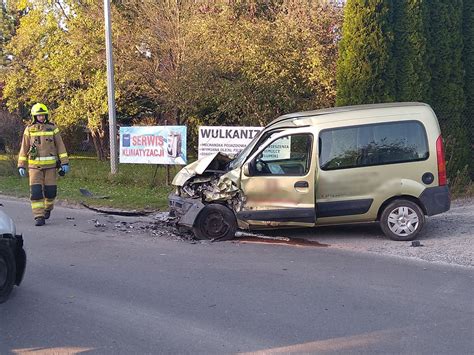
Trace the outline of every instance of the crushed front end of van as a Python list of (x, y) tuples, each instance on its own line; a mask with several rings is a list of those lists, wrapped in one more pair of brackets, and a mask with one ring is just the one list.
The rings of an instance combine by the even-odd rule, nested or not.
[[(239, 178), (238, 171), (229, 170), (229, 164), (233, 158), (223, 153), (215, 153), (185, 167), (173, 178), (173, 184), (176, 188), (176, 192), (169, 194), (170, 217), (175, 219), (178, 225), (192, 230), (199, 239), (229, 239), (233, 237), (237, 228), (237, 223), (234, 212), (240, 210), (244, 201), (239, 185)], [(212, 211), (200, 213), (208, 207)]]

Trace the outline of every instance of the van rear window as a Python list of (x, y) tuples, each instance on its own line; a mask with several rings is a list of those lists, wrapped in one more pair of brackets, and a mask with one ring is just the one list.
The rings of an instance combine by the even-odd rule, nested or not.
[(321, 131), (319, 138), (319, 157), (321, 170), (331, 170), (398, 163), (425, 160), (429, 157), (429, 153), (426, 132), (423, 125), (417, 121), (400, 121), (402, 122), (385, 123), (330, 129)]

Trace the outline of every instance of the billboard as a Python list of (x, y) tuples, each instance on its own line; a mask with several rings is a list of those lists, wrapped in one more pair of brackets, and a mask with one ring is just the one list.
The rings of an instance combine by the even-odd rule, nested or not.
[[(246, 147), (252, 140), (264, 127), (246, 127), (212, 126), (201, 126), (199, 129), (198, 156), (199, 159), (217, 152), (221, 152), (232, 155), (236, 154)], [(285, 137), (279, 139), (274, 143), (265, 149), (263, 158), (268, 161), (272, 160), (287, 159), (290, 157), (290, 150), (291, 142), (290, 137)]]
[(134, 126), (132, 127), (120, 127), (120, 163), (156, 164), (177, 165), (184, 165), (187, 163), (186, 154), (186, 126)]
[(198, 152), (198, 157), (199, 159), (217, 152), (222, 152), (228, 154), (236, 154), (247, 146), (251, 141), (264, 127), (237, 127), (215, 126), (200, 126), (199, 129)]

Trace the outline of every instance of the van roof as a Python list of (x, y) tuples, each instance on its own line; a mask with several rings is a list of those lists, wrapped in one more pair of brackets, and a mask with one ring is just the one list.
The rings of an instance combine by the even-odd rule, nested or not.
[(346, 112), (363, 111), (367, 110), (380, 109), (398, 108), (405, 107), (420, 107), (431, 108), (428, 104), (417, 102), (394, 102), (392, 103), (368, 104), (362, 105), (344, 106), (329, 108), (315, 110), (309, 111), (305, 111), (287, 114), (280, 116), (271, 122), (268, 126), (269, 126), (285, 121), (293, 121), (298, 119), (302, 119), (317, 116), (328, 115)]

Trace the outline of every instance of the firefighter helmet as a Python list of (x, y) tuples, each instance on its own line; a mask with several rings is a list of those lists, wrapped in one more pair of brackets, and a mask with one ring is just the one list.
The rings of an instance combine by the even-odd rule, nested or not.
[(48, 120), (49, 112), (47, 106), (41, 103), (37, 103), (32, 107), (31, 112), (31, 116), (32, 116), (34, 120), (36, 116), (43, 115), (46, 117), (46, 121)]

